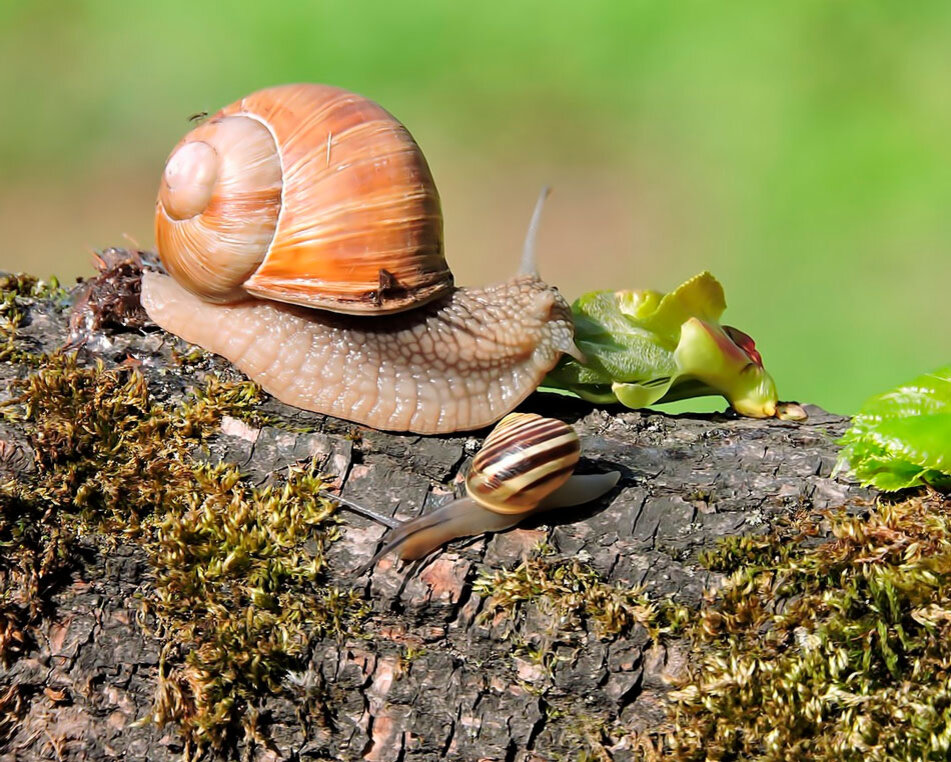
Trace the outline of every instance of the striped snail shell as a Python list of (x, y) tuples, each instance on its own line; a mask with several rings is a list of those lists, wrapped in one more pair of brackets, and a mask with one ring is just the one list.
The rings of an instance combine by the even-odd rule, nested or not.
[(385, 555), (398, 550), (400, 559), (413, 560), (426, 555), (452, 539), (508, 529), (532, 514), (556, 508), (576, 506), (595, 500), (610, 491), (620, 479), (620, 472), (585, 475), (572, 474), (580, 455), (580, 440), (572, 427), (562, 421), (533, 414), (512, 413), (502, 419), (485, 440), (482, 448), (476, 455), (466, 481), (466, 496), (453, 500), (432, 512), (404, 522), (370, 511), (362, 506), (329, 493), (322, 494), (361, 514), (392, 528), (385, 544), (358, 573), (365, 571)]
[(513, 413), (504, 417), (489, 434), (474, 459), (465, 483), (467, 495), (486, 510), (505, 515), (522, 514), (533, 509), (548, 495), (565, 483), (571, 475), (580, 457), (580, 440), (573, 427), (557, 419), (544, 418), (536, 414)]

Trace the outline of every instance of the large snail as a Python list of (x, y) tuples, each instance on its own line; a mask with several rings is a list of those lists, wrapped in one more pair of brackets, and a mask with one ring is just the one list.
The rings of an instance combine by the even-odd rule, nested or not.
[(184, 137), (168, 158), (159, 191), (156, 215), (156, 239), (161, 260), (172, 277), (150, 272), (143, 277), (142, 302), (151, 319), (163, 328), (230, 360), (271, 394), (289, 404), (384, 429), (436, 433), (479, 428), (493, 423), (529, 395), (564, 352), (578, 357), (570, 308), (559, 292), (539, 279), (532, 261), (538, 206), (527, 238), (521, 272), (507, 282), (481, 289), (456, 289), (443, 256), (442, 221), (438, 195), (425, 159), (410, 134), (394, 117), (369, 100), (336, 88), (305, 83), (262, 90), (226, 107)]
[(610, 491), (618, 482), (621, 473), (581, 475), (572, 474), (580, 456), (580, 440), (574, 429), (562, 421), (533, 414), (513, 413), (503, 418), (490, 433), (474, 459), (466, 480), (466, 495), (412, 520), (402, 522), (369, 510), (357, 503), (327, 492), (322, 494), (361, 514), (388, 526), (392, 530), (385, 544), (373, 558), (356, 573), (362, 573), (390, 552), (399, 551), (399, 557), (404, 560), (419, 559), (452, 539), (508, 529), (533, 514), (553, 509), (580, 505), (594, 500)]

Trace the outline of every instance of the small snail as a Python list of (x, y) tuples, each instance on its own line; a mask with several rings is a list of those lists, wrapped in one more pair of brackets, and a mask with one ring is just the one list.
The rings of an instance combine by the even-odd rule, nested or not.
[(480, 289), (457, 289), (443, 255), (442, 220), (438, 195), (424, 156), (403, 125), (375, 103), (349, 92), (323, 85), (303, 84), (261, 90), (223, 109), (183, 138), (166, 163), (156, 205), (156, 237), (160, 258), (172, 277), (147, 271), (142, 280), (142, 303), (152, 320), (165, 329), (228, 359), (270, 393), (289, 404), (384, 429), (436, 433), (479, 428), (494, 422), (530, 394), (563, 353), (583, 357), (575, 345), (571, 310), (561, 295), (538, 277), (533, 263), (540, 201), (527, 237), (521, 273), (504, 283)]
[(452, 539), (508, 529), (537, 512), (587, 503), (607, 493), (618, 483), (620, 472), (574, 476), (573, 471), (580, 457), (580, 441), (574, 429), (562, 421), (533, 414), (513, 413), (503, 418), (490, 433), (474, 459), (466, 481), (466, 495), (412, 520), (403, 522), (373, 512), (356, 503), (326, 492), (320, 494), (393, 529), (385, 545), (358, 573), (365, 571), (388, 553), (398, 550), (400, 559), (409, 560), (421, 558)]

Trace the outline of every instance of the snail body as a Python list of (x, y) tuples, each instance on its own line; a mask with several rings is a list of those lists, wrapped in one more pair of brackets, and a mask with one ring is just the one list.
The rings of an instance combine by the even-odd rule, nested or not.
[(489, 435), (474, 459), (466, 481), (466, 495), (455, 499), (431, 512), (405, 522), (400, 522), (373, 512), (360, 505), (331, 494), (326, 495), (355, 511), (390, 527), (391, 531), (385, 544), (359, 572), (366, 570), (387, 554), (398, 550), (400, 559), (411, 560), (423, 557), (452, 539), (505, 530), (540, 512), (587, 503), (609, 492), (618, 483), (620, 472), (585, 475), (572, 474), (580, 456), (580, 440), (572, 427), (559, 420), (531, 414), (513, 413), (503, 418)]
[(573, 331), (569, 315), (558, 316), (562, 309), (554, 293), (527, 277), (484, 289), (457, 289), (447, 298), (406, 313), (374, 318), (339, 315), (261, 300), (219, 306), (199, 299), (167, 276), (146, 272), (143, 277), (142, 302), (151, 319), (167, 330), (224, 357), (284, 403), (384, 429), (432, 434), (488, 426), (530, 394), (561, 354), (559, 346), (571, 342)]
[(558, 291), (540, 280), (534, 268), (534, 239), (540, 204), (527, 237), (521, 272), (507, 282), (480, 289), (457, 289), (444, 258), (440, 202), (426, 160), (404, 126), (379, 106), (352, 93), (320, 85), (291, 85), (257, 92), (225, 108), (183, 138), (166, 163), (156, 207), (156, 237), (160, 258), (171, 276), (145, 273), (141, 301), (151, 319), (163, 328), (230, 360), (272, 395), (289, 404), (384, 429), (432, 433), (479, 428), (493, 423), (531, 393), (565, 351), (578, 357), (570, 308)]

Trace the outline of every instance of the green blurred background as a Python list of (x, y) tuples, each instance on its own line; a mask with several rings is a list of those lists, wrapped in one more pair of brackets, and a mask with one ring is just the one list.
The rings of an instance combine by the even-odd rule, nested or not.
[(196, 111), (215, 110), (254, 89), (288, 81), (318, 81), (343, 86), (376, 99), (405, 122), (425, 150), (443, 197), (449, 258), (460, 284), (481, 284), (511, 274), (538, 188), (554, 184), (539, 241), (542, 274), (572, 298), (589, 289), (668, 288), (707, 268), (725, 284), (728, 322), (754, 335), (783, 398), (813, 402), (849, 414), (869, 395), (951, 360), (951, 4), (945, 1), (655, 2), (315, 2), (15, 2), (0, 0), (0, 267), (68, 278), (91, 272), (90, 251), (112, 245), (152, 246), (153, 199), (164, 159)]

